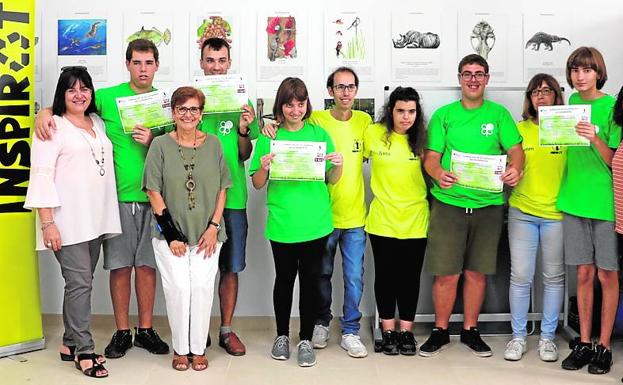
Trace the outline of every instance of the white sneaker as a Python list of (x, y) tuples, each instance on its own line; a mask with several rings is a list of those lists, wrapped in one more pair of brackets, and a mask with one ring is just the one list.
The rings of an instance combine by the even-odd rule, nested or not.
[(554, 341), (547, 339), (540, 339), (538, 345), (538, 350), (539, 356), (542, 361), (549, 362), (553, 362), (557, 361), (559, 356), (557, 347)]
[(314, 328), (311, 342), (313, 347), (319, 349), (325, 348), (329, 339), (329, 327), (324, 326), (319, 324), (314, 326)]
[(504, 355), (505, 360), (513, 361), (517, 361), (521, 359), (523, 355), (527, 350), (526, 340), (520, 337), (516, 337), (507, 343)]
[(361, 341), (360, 336), (352, 334), (346, 334), (342, 336), (340, 345), (343, 349), (347, 351), (347, 353), (350, 357), (357, 358), (362, 358), (367, 356), (367, 351), (364, 345)]

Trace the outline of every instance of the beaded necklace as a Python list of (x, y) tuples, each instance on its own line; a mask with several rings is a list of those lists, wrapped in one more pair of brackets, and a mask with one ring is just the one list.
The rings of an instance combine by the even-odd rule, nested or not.
[(189, 163), (183, 155), (181, 141), (177, 132), (176, 133), (178, 148), (179, 153), (184, 163), (184, 167), (187, 173), (187, 177), (186, 179), (185, 186), (188, 192), (188, 206), (190, 211), (196, 206), (194, 192), (196, 184), (193, 177), (193, 172), (195, 165), (195, 161), (197, 137), (197, 131), (195, 130), (194, 134), (194, 138), (191, 158)]

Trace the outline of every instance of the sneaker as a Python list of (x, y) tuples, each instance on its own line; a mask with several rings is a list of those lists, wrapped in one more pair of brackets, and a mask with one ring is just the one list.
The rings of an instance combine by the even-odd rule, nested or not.
[(419, 351), (419, 355), (425, 357), (431, 357), (437, 354), (446, 347), (449, 343), (449, 333), (447, 329), (437, 328), (439, 327), (433, 327), (431, 334), (425, 343), (421, 346)]
[(605, 374), (609, 372), (612, 365), (612, 351), (600, 344), (595, 347), (593, 358), (588, 367), (588, 372), (592, 374)]
[(289, 339), (287, 335), (282, 335), (275, 338), (271, 352), (271, 358), (278, 360), (288, 360), (290, 356), (289, 343)]
[(481, 339), (479, 331), (476, 327), (470, 327), (470, 330), (461, 329), (460, 342), (464, 344), (475, 355), (481, 357), (488, 357), (492, 356), (492, 352), (490, 347)]
[(219, 335), (219, 346), (225, 349), (228, 354), (235, 356), (241, 356), (246, 353), (246, 349), (244, 345), (233, 331), (229, 333)]
[(316, 365), (316, 360), (312, 345), (309, 340), (303, 340), (298, 343), (297, 348), (298, 348), (297, 359), (298, 365), (301, 367), (310, 367)]
[(578, 342), (574, 347), (569, 356), (562, 361), (561, 368), (568, 370), (578, 370), (590, 363), (594, 355), (594, 351), (591, 343)]
[(347, 353), (350, 357), (357, 358), (362, 358), (367, 356), (367, 351), (364, 345), (361, 341), (360, 336), (352, 334), (343, 334), (340, 345), (343, 349), (347, 351)]
[(392, 330), (388, 330), (383, 332), (382, 337), (382, 352), (387, 355), (399, 355), (398, 346), (398, 332)]
[(399, 352), (403, 355), (412, 356), (416, 354), (417, 342), (414, 337), (413, 333), (410, 331), (400, 331), (398, 339), (398, 348)]
[[(510, 361), (519, 361), (527, 350), (527, 344), (525, 338), (517, 337), (512, 339), (507, 343), (504, 354), (504, 359)], [(541, 345), (539, 341), (539, 350)]]
[(139, 329), (135, 327), (135, 331), (134, 346), (146, 349), (153, 354), (169, 354), (169, 348), (168, 344), (161, 339), (157, 333), (153, 328)]
[(554, 341), (547, 339), (540, 338), (538, 345), (538, 351), (540, 359), (545, 362), (553, 362), (557, 361), (559, 356), (557, 347)]
[(119, 358), (123, 357), (126, 353), (128, 349), (132, 348), (132, 334), (130, 330), (117, 330), (113, 335), (110, 342), (106, 347), (104, 352), (105, 358)]
[(325, 348), (329, 339), (329, 327), (317, 323), (314, 327), (312, 338), (311, 342), (314, 348), (321, 349)]

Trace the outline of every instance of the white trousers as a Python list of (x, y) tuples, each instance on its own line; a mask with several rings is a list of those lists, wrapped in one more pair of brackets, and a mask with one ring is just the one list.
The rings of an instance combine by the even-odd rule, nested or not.
[(178, 257), (172, 253), (166, 241), (153, 238), (152, 242), (157, 266), (161, 275), (169, 323), (172, 334), (172, 346), (176, 353), (183, 355), (190, 353), (200, 355), (204, 354), (208, 333), (214, 293), (215, 276), (218, 270), (218, 260), (222, 242), (217, 243), (215, 253), (204, 259), (205, 252), (197, 253), (197, 246), (189, 247), (185, 255)]

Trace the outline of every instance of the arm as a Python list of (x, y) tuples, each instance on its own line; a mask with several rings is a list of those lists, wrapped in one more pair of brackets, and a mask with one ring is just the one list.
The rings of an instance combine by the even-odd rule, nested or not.
[(510, 161), (507, 167), (505, 172), (501, 178), (504, 183), (512, 187), (516, 186), (520, 180), (523, 175), (523, 168), (525, 159), (525, 155), (520, 142), (510, 148), (507, 152), (508, 156), (510, 157)]
[(614, 152), (596, 133), (596, 126), (586, 121), (580, 121), (576, 126), (576, 132), (581, 136), (586, 138), (590, 141), (591, 145), (595, 147), (606, 164), (610, 167), (612, 166), (612, 160)]
[[(218, 231), (217, 227), (210, 223), (209, 223), (207, 228), (202, 235), (198, 244), (198, 252), (205, 250), (204, 259), (212, 256), (216, 250), (216, 247)], [(221, 221), (226, 200), (226, 189), (221, 189), (218, 195), (214, 212), (210, 221), (219, 224)]]
[(40, 220), (43, 237), (44, 245), (50, 249), (54, 251), (58, 251), (61, 249), (62, 243), (61, 237), (58, 228), (54, 222), (53, 208), (37, 208), (37, 212)]
[(239, 159), (244, 162), (249, 159), (252, 150), (252, 146), (251, 141), (249, 136), (250, 132), (249, 126), (255, 118), (255, 113), (252, 107), (246, 104), (242, 106), (243, 113), (241, 113), (238, 132), (238, 137)]
[(47, 107), (40, 110), (36, 117), (35, 124), (35, 135), (41, 140), (47, 140), (51, 139), (53, 133), (56, 129), (56, 125), (53, 118), (52, 107)]
[(449, 171), (444, 170), (441, 166), (441, 162), (442, 154), (438, 152), (430, 150), (426, 150), (424, 158), (424, 167), (426, 171), (437, 183), (442, 189), (447, 189), (453, 186), (453, 184), (457, 182), (457, 176)]
[(270, 168), (270, 164), (273, 158), (274, 158), (274, 154), (268, 154), (261, 157), (260, 160), (261, 164), (261, 168), (256, 171), (252, 176), (252, 182), (254, 187), (259, 190), (266, 184), (268, 180), (268, 176)]
[(326, 178), (329, 184), (336, 184), (339, 180), (342, 174), (343, 164), (343, 159), (342, 154), (335, 152), (325, 155), (325, 159), (332, 162), (333, 166), (327, 173)]
[(166, 205), (162, 196), (159, 191), (148, 190), (147, 193), (153, 211), (161, 231), (167, 241), (168, 241), (170, 250), (175, 256), (180, 257), (186, 253), (187, 249), (187, 242), (184, 235), (177, 229), (166, 207)]

